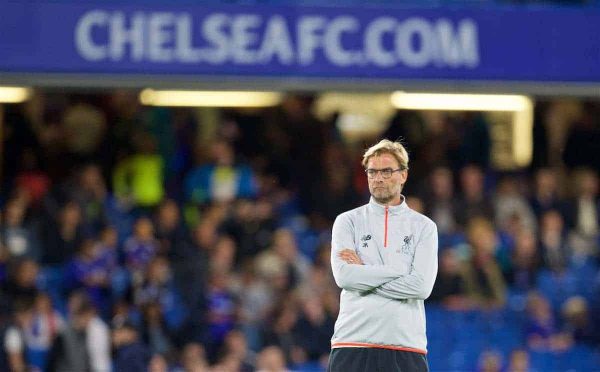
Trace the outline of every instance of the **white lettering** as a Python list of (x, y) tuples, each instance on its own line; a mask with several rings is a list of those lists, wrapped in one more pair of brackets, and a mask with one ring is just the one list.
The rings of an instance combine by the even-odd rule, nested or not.
[(119, 61), (123, 59), (126, 45), (130, 44), (131, 58), (134, 61), (139, 61), (143, 59), (144, 53), (144, 38), (143, 40), (145, 18), (143, 13), (135, 13), (131, 19), (131, 25), (129, 29), (126, 28), (125, 23), (125, 15), (121, 12), (115, 12), (110, 19), (110, 31), (109, 35), (110, 41), (110, 58), (114, 61)]
[(201, 61), (202, 55), (201, 50), (194, 48), (192, 34), (193, 36), (192, 17), (188, 14), (182, 14), (177, 17), (176, 28), (176, 46), (175, 53), (178, 60), (185, 63), (197, 63)]
[[(463, 19), (456, 22), (447, 18), (431, 20), (415, 17), (400, 20), (391, 16), (381, 16), (364, 25), (356, 17), (345, 15), (329, 18), (317, 15), (307, 15), (292, 19), (295, 24), (289, 24), (290, 19), (278, 14), (263, 19), (261, 14), (236, 14), (216, 13), (210, 14), (197, 25), (192, 13), (156, 12), (149, 13), (93, 10), (83, 14), (75, 26), (74, 35), (75, 48), (83, 60), (94, 62), (107, 60), (136, 62), (145, 61), (156, 63), (219, 64), (231, 63), (239, 65), (268, 64), (274, 63), (303, 66), (315, 64), (319, 55), (325, 58), (317, 62), (340, 67), (363, 66), (370, 64), (379, 68), (388, 68), (399, 65), (417, 69), (433, 65), (439, 68), (476, 68), (480, 62), (478, 32), (477, 24), (471, 19)], [(291, 27), (295, 27), (295, 40)]]
[(151, 15), (148, 26), (149, 30), (149, 43), (148, 48), (149, 60), (157, 62), (168, 62), (172, 61), (173, 55), (172, 50), (167, 48), (165, 44), (166, 44), (172, 40), (172, 31), (166, 28), (174, 24), (174, 17), (172, 13), (158, 12)]
[(94, 43), (92, 36), (92, 31), (94, 27), (105, 27), (108, 21), (108, 15), (105, 11), (95, 10), (86, 13), (77, 23), (75, 33), (75, 45), (80, 55), (85, 59), (91, 61), (99, 61), (107, 58), (107, 47)]
[[(396, 51), (401, 60), (409, 67), (418, 68), (423, 67), (430, 63), (432, 55), (435, 53), (435, 44), (433, 38), (434, 35), (430, 24), (427, 20), (420, 18), (411, 18), (400, 24), (397, 30), (395, 39), (396, 45)], [(413, 42), (413, 37), (417, 38), (419, 46), (416, 48)]]
[(396, 64), (396, 58), (393, 52), (387, 51), (384, 49), (383, 42), (383, 35), (386, 33), (393, 33), (397, 25), (396, 19), (389, 17), (383, 17), (377, 19), (369, 25), (365, 33), (365, 42), (366, 54), (370, 60), (376, 65), (382, 67), (389, 67)]
[(234, 18), (231, 29), (232, 45), (231, 52), (234, 62), (242, 64), (251, 64), (255, 62), (257, 58), (257, 52), (249, 49), (251, 46), (256, 44), (258, 37), (256, 29), (260, 24), (261, 20), (259, 16), (247, 14), (249, 15), (239, 15)]
[(347, 16), (341, 16), (334, 19), (327, 28), (324, 37), (324, 51), (327, 58), (336, 65), (344, 67), (349, 66), (358, 62), (362, 59), (360, 52), (349, 52), (343, 49), (342, 42), (342, 35), (345, 31), (346, 33), (355, 32), (359, 27), (359, 23), (355, 18)]
[(462, 20), (458, 25), (458, 32), (455, 33), (451, 22), (446, 19), (440, 19), (435, 26), (442, 60), (451, 67), (459, 67), (464, 64), (467, 67), (476, 67), (479, 63), (478, 37), (477, 26), (471, 19)]
[(226, 14), (218, 13), (217, 14), (213, 14), (206, 18), (203, 24), (202, 33), (206, 40), (213, 45), (213, 48), (206, 48), (202, 49), (204, 59), (211, 64), (220, 64), (225, 62), (228, 57), (228, 50), (229, 40), (226, 33), (223, 32), (223, 27), (230, 23), (230, 21)]
[(263, 39), (258, 56), (258, 60), (262, 63), (269, 63), (275, 56), (281, 64), (288, 65), (293, 63), (294, 55), (292, 47), (292, 43), (287, 24), (285, 20), (282, 16), (277, 15), (270, 18), (265, 28)]
[(315, 49), (320, 46), (322, 39), (322, 31), (326, 22), (326, 18), (319, 16), (308, 16), (299, 18), (297, 34), (298, 40), (298, 55), (300, 64), (305, 65), (313, 63), (315, 58)]

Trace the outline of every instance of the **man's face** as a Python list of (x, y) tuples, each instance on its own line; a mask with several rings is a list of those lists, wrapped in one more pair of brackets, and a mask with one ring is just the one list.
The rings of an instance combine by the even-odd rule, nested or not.
[[(381, 204), (395, 204), (399, 203), (401, 190), (403, 185), (406, 181), (408, 172), (405, 170), (393, 172), (390, 178), (384, 178), (381, 172), (377, 172), (373, 178), (368, 178), (368, 182), (370, 193), (377, 202)], [(370, 158), (367, 164), (367, 169), (379, 170), (388, 169), (396, 170), (400, 168), (400, 165), (393, 155), (384, 153), (378, 156), (374, 156)]]

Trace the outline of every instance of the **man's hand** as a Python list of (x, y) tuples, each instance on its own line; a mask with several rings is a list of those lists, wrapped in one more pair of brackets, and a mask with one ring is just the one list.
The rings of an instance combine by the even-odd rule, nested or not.
[(355, 251), (350, 249), (344, 249), (338, 253), (338, 256), (344, 261), (349, 264), (354, 264), (363, 265), (362, 261)]

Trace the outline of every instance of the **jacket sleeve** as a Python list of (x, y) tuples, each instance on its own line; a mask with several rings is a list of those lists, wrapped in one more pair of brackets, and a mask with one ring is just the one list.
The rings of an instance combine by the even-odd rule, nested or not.
[(333, 274), (336, 284), (341, 288), (346, 290), (365, 291), (371, 290), (397, 278), (401, 275), (399, 270), (390, 266), (382, 266), (364, 265), (348, 264), (341, 259), (338, 255), (341, 250), (348, 249), (355, 250), (355, 242), (354, 225), (347, 213), (338, 216), (334, 223), (332, 233), (331, 256), (331, 262)]
[(372, 291), (374, 294), (391, 299), (417, 299), (424, 300), (428, 298), (432, 291), (437, 274), (438, 266), (438, 260), (437, 256), (438, 244), (437, 227), (432, 221), (424, 229), (415, 247), (415, 253), (409, 274), (401, 276), (394, 280), (383, 284)]

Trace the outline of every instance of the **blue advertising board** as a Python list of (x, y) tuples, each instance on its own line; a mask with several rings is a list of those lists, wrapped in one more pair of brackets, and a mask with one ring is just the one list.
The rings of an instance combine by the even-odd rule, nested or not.
[(426, 9), (205, 5), (151, 2), (147, 4), (92, 1), (20, 1), (0, 2), (0, 75), (16, 73), (107, 74), (117, 75), (252, 76), (282, 78), (357, 78), (403, 80), (450, 80), (563, 82), (600, 82), (600, 9), (472, 9), (436, 8)]

